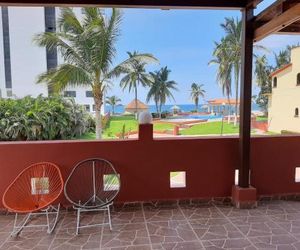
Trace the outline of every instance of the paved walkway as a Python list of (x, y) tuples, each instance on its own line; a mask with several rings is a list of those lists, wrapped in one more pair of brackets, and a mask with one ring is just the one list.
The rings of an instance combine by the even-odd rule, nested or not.
[[(183, 205), (179, 206), (175, 205), (164, 207), (156, 207), (152, 205), (137, 206), (124, 208), (113, 212), (113, 231), (111, 232), (107, 226), (103, 227), (82, 229), (80, 236), (75, 236), (75, 216), (74, 212), (63, 213), (55, 232), (51, 235), (47, 235), (45, 230), (37, 230), (33, 231), (25, 230), (16, 238), (9, 237), (13, 219), (12, 215), (0, 215), (0, 249), (116, 249), (120, 250), (127, 249), (134, 249), (138, 250), (151, 249), (245, 249), (249, 250), (256, 249), (300, 249), (300, 202), (274, 201), (261, 204), (257, 209), (249, 210), (240, 210), (227, 206)], [(89, 214), (84, 217), (83, 223), (97, 222), (105, 220), (103, 214)]]

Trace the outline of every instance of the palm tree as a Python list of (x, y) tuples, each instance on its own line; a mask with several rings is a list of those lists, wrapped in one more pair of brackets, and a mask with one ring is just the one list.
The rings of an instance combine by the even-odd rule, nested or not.
[[(241, 53), (242, 48), (241, 44), (242, 32), (242, 21), (238, 19), (230, 18), (225, 18), (225, 22), (221, 26), (224, 30), (226, 34), (225, 37), (222, 38), (220, 43), (215, 43), (215, 48), (213, 53), (214, 59), (210, 63), (218, 64), (219, 67), (217, 75), (217, 79), (228, 99), (228, 101), (231, 94), (232, 76), (234, 81), (235, 89), (235, 97), (236, 101), (235, 108), (235, 125), (237, 121), (237, 117), (239, 94), (240, 71), (241, 69)], [(255, 45), (256, 48), (264, 49), (264, 47)]]
[(154, 71), (156, 72), (150, 72), (151, 78), (152, 76), (152, 81), (150, 84), (150, 89), (147, 95), (146, 101), (148, 102), (152, 99), (154, 100), (156, 108), (156, 112), (159, 114), (160, 94), (160, 84), (159, 75), (159, 71)]
[(300, 46), (300, 45), (298, 42), (297, 44), (291, 45), (287, 45), (286, 48), (280, 51), (279, 52), (278, 54), (274, 53), (275, 59), (275, 68), (278, 69), (285, 65), (290, 63), (291, 59), (291, 50)]
[(258, 95), (255, 100), (259, 107), (263, 109), (265, 113), (267, 113), (268, 101), (268, 96), (265, 94), (271, 93), (272, 89), (271, 84), (272, 86), (272, 82), (271, 73), (274, 69), (268, 63), (266, 56), (264, 55), (265, 56), (258, 57), (256, 58), (255, 63), (255, 71), (254, 71), (256, 79), (257, 84), (260, 88), (260, 91)]
[(151, 73), (153, 80), (151, 84), (150, 89), (147, 96), (147, 102), (149, 102), (152, 98), (155, 102), (156, 108), (159, 114), (159, 117), (161, 117), (161, 113), (162, 107), (166, 102), (167, 98), (175, 99), (172, 93), (172, 90), (177, 90), (176, 86), (177, 84), (176, 82), (172, 80), (167, 80), (169, 79), (169, 75), (171, 71), (166, 66), (157, 71)]
[(290, 63), (290, 49), (288, 47), (284, 50), (280, 50), (278, 54), (275, 54), (275, 58), (276, 68), (280, 68), (285, 65), (289, 63)]
[(137, 89), (140, 84), (144, 87), (149, 86), (149, 85), (151, 81), (151, 75), (146, 72), (145, 67), (148, 63), (158, 62), (158, 61), (153, 55), (145, 53), (144, 54), (140, 54), (136, 51), (132, 52), (134, 53), (128, 52), (127, 53), (130, 59), (132, 59), (125, 76), (121, 79), (120, 84), (120, 85), (123, 89), (128, 88), (129, 92), (134, 91), (135, 95), (135, 110), (136, 116), (137, 118), (138, 108), (137, 102), (138, 96)]
[(266, 55), (262, 55), (264, 56), (257, 57), (255, 61), (255, 73), (257, 85), (260, 87), (264, 86), (267, 82), (269, 82), (271, 79), (270, 75), (272, 70), (270, 66), (268, 66), (268, 63)]
[(58, 20), (58, 31), (54, 33), (50, 32), (44, 32), (36, 35), (34, 41), (38, 46), (45, 47), (49, 50), (57, 48), (63, 59), (64, 63), (59, 65), (55, 68), (49, 70), (38, 77), (38, 83), (44, 82), (51, 86), (55, 92), (60, 92), (69, 86), (89, 86), (92, 90), (96, 112), (96, 138), (100, 139), (102, 134), (101, 121), (101, 108), (104, 102), (103, 98), (106, 91), (111, 83), (111, 79), (120, 75), (121, 73), (126, 71), (128, 66), (134, 58), (131, 58), (114, 67), (113, 63), (116, 53), (116, 42), (120, 32), (120, 26), (122, 15), (119, 9), (113, 9), (110, 15), (104, 15), (101, 9), (97, 8), (86, 7), (82, 9), (82, 18), (78, 19), (74, 12), (71, 8), (62, 8)]
[[(229, 68), (234, 71), (233, 72), (235, 85), (235, 92), (236, 90), (235, 97), (236, 101), (235, 108), (235, 117), (237, 117), (238, 110), (239, 88), (240, 69), (241, 67), (241, 48), (242, 26), (242, 21), (237, 19), (231, 18), (225, 18), (225, 23), (220, 26), (225, 30), (226, 34), (225, 40), (223, 46), (229, 50), (229, 56), (227, 59), (229, 62), (230, 66), (226, 66)], [(236, 122), (237, 118), (236, 120), (235, 118), (235, 124)]]
[(121, 101), (121, 99), (114, 95), (110, 97), (106, 97), (106, 103), (110, 105), (112, 108), (112, 114), (116, 113), (114, 112), (115, 110), (115, 106), (117, 106)]
[(228, 49), (227, 51), (225, 38), (222, 38), (221, 42), (219, 43), (215, 43), (215, 49), (213, 53), (214, 59), (213, 59), (209, 62), (209, 66), (211, 64), (217, 64), (218, 66), (216, 77), (216, 79), (218, 83), (222, 89), (223, 95), (225, 95), (229, 101), (232, 93), (232, 88), (231, 84), (232, 80), (232, 64), (227, 60), (229, 57), (229, 51)]
[(201, 84), (192, 83), (191, 88), (191, 97), (195, 104), (196, 111), (198, 112), (199, 97), (204, 97), (205, 91), (203, 88), (203, 86), (205, 85)]

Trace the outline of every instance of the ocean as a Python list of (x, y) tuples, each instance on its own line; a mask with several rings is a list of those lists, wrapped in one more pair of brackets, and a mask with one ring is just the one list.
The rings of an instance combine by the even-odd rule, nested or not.
[[(179, 106), (182, 112), (188, 112), (196, 109), (194, 104), (176, 104), (176, 106)], [(115, 113), (124, 113), (125, 109), (125, 107), (124, 105), (120, 105), (115, 107)], [(170, 112), (172, 111), (171, 108), (175, 105), (163, 105), (162, 110), (162, 111), (166, 111)], [(155, 105), (148, 105), (149, 109), (149, 110), (151, 113), (155, 113), (156, 112), (156, 108)], [(259, 111), (260, 109), (257, 104), (253, 103), (252, 106), (252, 111)], [(202, 107), (207, 105), (203, 104), (200, 104), (202, 105), (199, 105), (199, 112), (203, 112), (208, 110), (207, 109)], [(105, 110), (107, 112), (111, 112), (111, 107), (108, 105), (106, 105)], [(234, 107), (232, 107), (232, 110), (234, 110)]]

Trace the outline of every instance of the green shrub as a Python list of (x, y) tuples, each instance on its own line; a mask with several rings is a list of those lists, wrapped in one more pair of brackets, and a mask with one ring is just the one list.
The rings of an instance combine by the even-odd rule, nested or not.
[(161, 118), (166, 118), (172, 115), (173, 114), (167, 111), (163, 111), (161, 114)]
[(0, 140), (4, 141), (27, 140), (45, 140), (66, 139), (70, 139), (88, 132), (93, 125), (92, 119), (88, 113), (84, 110), (82, 106), (78, 105), (71, 99), (64, 99), (58, 96), (50, 97), (45, 97), (39, 96), (36, 98), (28, 97), (20, 99), (0, 99)]
[(159, 113), (151, 113), (153, 119), (154, 118), (155, 120), (155, 118), (159, 118)]

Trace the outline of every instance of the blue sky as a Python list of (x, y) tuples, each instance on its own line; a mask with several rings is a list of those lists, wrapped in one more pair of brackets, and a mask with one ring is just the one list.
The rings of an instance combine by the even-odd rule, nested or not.
[[(191, 103), (189, 90), (192, 82), (200, 83), (204, 84), (206, 92), (206, 100), (218, 97), (222, 97), (222, 93), (215, 79), (216, 70), (216, 66), (208, 66), (208, 62), (212, 59), (212, 54), (214, 46), (214, 41), (218, 41), (225, 34), (220, 26), (225, 17), (241, 17), (241, 12), (237, 10), (226, 11), (222, 10), (168, 10), (146, 9), (123, 9), (123, 19), (121, 27), (121, 35), (117, 44), (117, 53), (116, 63), (120, 62), (127, 57), (126, 51), (136, 51), (151, 53), (159, 59), (160, 65), (149, 66), (147, 69), (151, 71), (159, 69), (160, 67), (167, 66), (171, 70), (170, 79), (177, 81), (179, 91), (173, 93), (176, 99), (175, 103), (180, 104)], [(299, 36), (271, 36), (259, 43), (273, 51), (277, 51), (284, 48), (288, 44), (292, 44), (296, 43), (300, 40)], [(122, 99), (122, 103), (126, 104), (133, 99), (134, 94), (127, 91), (123, 92), (119, 87), (119, 80), (115, 80), (115, 87), (107, 95), (117, 95)], [(139, 100), (145, 101), (148, 89), (140, 87), (138, 91)], [(257, 12), (273, 1), (266, 0), (263, 5), (258, 8)], [(254, 87), (254, 93), (258, 91), (257, 87)], [(174, 104), (172, 100), (167, 103)], [(273, 57), (270, 52), (269, 57)]]
[[(160, 65), (152, 65), (147, 68), (148, 71), (158, 70), (166, 65), (171, 70), (170, 79), (177, 82), (179, 91), (174, 92), (175, 102), (168, 100), (166, 104), (187, 104), (192, 103), (190, 96), (190, 87), (193, 82), (204, 84), (206, 92), (205, 100), (222, 97), (222, 92), (216, 81), (217, 66), (213, 65), (209, 66), (208, 62), (212, 59), (212, 54), (214, 47), (214, 41), (219, 41), (225, 33), (220, 26), (226, 17), (240, 18), (242, 13), (238, 10), (170, 10), (148, 9), (123, 9), (123, 20), (121, 24), (121, 34), (117, 43), (117, 55), (114, 62), (114, 66), (128, 57), (126, 51), (135, 51), (151, 53), (160, 60)], [(44, 71), (44, 49), (35, 47), (32, 42), (33, 34), (43, 31), (43, 13), (42, 8), (17, 8), (10, 12), (11, 36), (11, 53), (14, 73), (22, 70), (23, 74), (13, 75), (13, 80), (19, 88), (19, 94), (27, 89), (26, 84), (17, 84), (22, 82), (26, 79), (27, 83), (35, 82), (36, 76)], [(271, 35), (259, 43), (272, 51), (277, 52), (289, 45), (300, 43), (300, 36), (285, 36)], [(134, 98), (134, 94), (122, 91), (119, 86), (120, 79), (114, 79), (114, 86), (107, 96), (116, 95), (122, 99), (122, 103), (126, 104)], [(148, 89), (140, 87), (137, 92), (140, 100), (145, 101)], [(258, 12), (274, 0), (265, 0), (255, 12)], [(270, 62), (274, 61), (273, 53), (269, 53)], [(40, 89), (34, 84), (34, 90), (40, 94)], [(75, 7), (77, 14), (80, 18), (80, 10)], [(258, 88), (254, 85), (254, 93), (258, 93)], [(106, 9), (108, 15), (111, 9)], [(27, 19), (23, 16), (33, 16)], [(39, 20), (34, 22), (31, 20)]]

